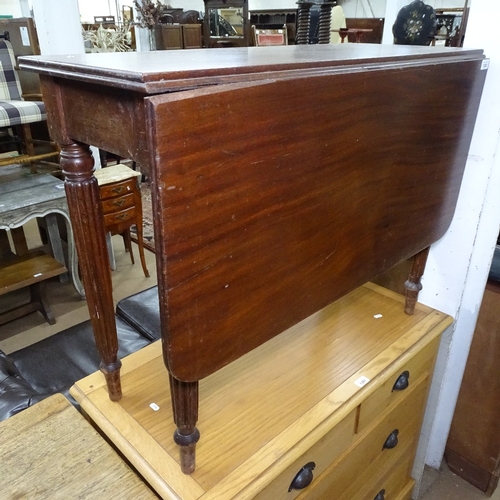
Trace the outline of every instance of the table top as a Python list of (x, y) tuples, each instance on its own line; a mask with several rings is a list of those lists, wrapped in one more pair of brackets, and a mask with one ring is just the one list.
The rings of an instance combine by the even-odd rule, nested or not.
[[(197, 468), (191, 476), (182, 475), (178, 462), (178, 450), (171, 437), (175, 427), (172, 421), (167, 373), (164, 369), (159, 341), (123, 359), (122, 374), (123, 398), (117, 403), (110, 402), (102, 373), (96, 373), (78, 382), (70, 391), (84, 410), (117, 446), (164, 499), (209, 499), (250, 498), (277, 473), (276, 468), (286, 470), (292, 457), (284, 456), (299, 441), (303, 449), (318, 440), (318, 429), (332, 428), (358, 406), (361, 388), (354, 383), (362, 376), (374, 381), (384, 377), (397, 359), (402, 365), (419, 348), (426, 346), (451, 324), (452, 318), (418, 303), (414, 316), (403, 313), (403, 297), (376, 285), (367, 284), (315, 314), (200, 382), (200, 430), (202, 438), (197, 445)], [(363, 387), (365, 397), (374, 388), (369, 384)]]
[(53, 200), (58, 200), (66, 197), (63, 181), (49, 174), (30, 174), (19, 178), (2, 182), (2, 177), (0, 177), (0, 214), (6, 212), (22, 208)]
[(44, 56), (26, 56), (19, 59), (20, 68), (48, 75), (96, 83), (101, 86), (120, 87), (148, 94), (160, 93), (178, 88), (190, 88), (194, 86), (227, 83), (234, 81), (248, 81), (258, 78), (262, 79), (262, 73), (267, 78), (272, 77), (272, 72), (277, 72), (339, 67), (340, 72), (344, 66), (374, 62), (391, 64), (402, 60), (441, 59), (460, 57), (481, 57), (482, 51), (473, 49), (371, 44), (357, 44), (356, 48), (345, 44), (317, 44), (286, 46), (222, 48), (217, 50), (193, 49), (189, 51), (189, 57), (181, 50), (141, 52), (87, 54)]
[(127, 499), (152, 499), (157, 497), (108, 444), (61, 394), (57, 394), (10, 418), (0, 424), (0, 453), (2, 457), (2, 471), (0, 475), (0, 489), (2, 498), (22, 498), (26, 500), (51, 500), (76, 498), (93, 500), (97, 498), (103, 498), (120, 500)]

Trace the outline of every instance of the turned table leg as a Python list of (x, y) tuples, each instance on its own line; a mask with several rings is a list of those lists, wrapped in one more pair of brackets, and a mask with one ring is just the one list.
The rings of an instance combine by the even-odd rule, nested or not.
[(199, 382), (181, 382), (170, 375), (170, 385), (174, 422), (177, 427), (174, 433), (174, 442), (179, 445), (181, 470), (186, 474), (191, 474), (195, 469), (195, 454), (196, 444), (200, 437), (199, 431), (196, 427), (196, 423), (198, 418), (198, 406), (199, 396), (198, 392)]
[(118, 348), (112, 291), (112, 283), (108, 260), (102, 211), (97, 181), (93, 175), (94, 161), (88, 146), (77, 143), (65, 144), (61, 151), (60, 162), (65, 178), (65, 187), (73, 233), (94, 334), (98, 351), (101, 359), (100, 368), (106, 379), (110, 399), (114, 401), (121, 399), (120, 369), (121, 363), (117, 356)]
[(405, 313), (409, 315), (413, 314), (420, 290), (422, 289), (421, 280), (424, 271), (429, 251), (429, 247), (426, 248), (412, 257), (412, 264), (408, 279), (405, 283)]

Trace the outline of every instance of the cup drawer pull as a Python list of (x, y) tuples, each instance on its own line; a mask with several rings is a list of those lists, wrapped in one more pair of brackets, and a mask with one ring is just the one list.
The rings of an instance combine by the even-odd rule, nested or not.
[(398, 443), (398, 437), (399, 431), (400, 430), (396, 429), (390, 433), (385, 442), (383, 446), (383, 449), (392, 449), (396, 447)]
[(409, 371), (405, 371), (400, 374), (395, 383), (392, 389), (392, 391), (402, 391), (409, 387), (409, 379), (410, 375)]
[(374, 498), (373, 500), (385, 500), (385, 489), (382, 489)]
[(310, 485), (313, 479), (313, 471), (316, 466), (315, 462), (309, 462), (301, 468), (292, 481), (288, 490), (289, 493), (293, 490), (300, 490), (305, 488)]

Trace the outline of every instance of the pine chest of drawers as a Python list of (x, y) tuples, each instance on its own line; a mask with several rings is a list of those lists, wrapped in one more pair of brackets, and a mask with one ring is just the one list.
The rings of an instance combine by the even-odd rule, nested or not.
[[(79, 381), (71, 392), (85, 411), (125, 455), (162, 498), (187, 500), (204, 499), (242, 499), (401, 500), (410, 498), (413, 485), (411, 471), (440, 335), (452, 322), (452, 318), (419, 304), (413, 316), (404, 315), (401, 296), (372, 284), (367, 284), (317, 313), (201, 382), (200, 429), (204, 437), (198, 445), (196, 471), (190, 476), (180, 473), (177, 449), (171, 438), (175, 428), (172, 421), (170, 400), (167, 393), (168, 376), (161, 368), (163, 362), (159, 342), (123, 359), (122, 377), (124, 397), (116, 404), (109, 400), (103, 375), (98, 373)], [(225, 433), (219, 433), (223, 422)]]

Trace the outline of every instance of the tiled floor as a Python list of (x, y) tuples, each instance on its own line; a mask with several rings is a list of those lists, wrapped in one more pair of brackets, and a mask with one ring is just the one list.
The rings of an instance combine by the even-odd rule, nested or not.
[[(61, 284), (55, 279), (49, 282), (47, 288), (47, 295), (49, 303), (56, 318), (56, 325), (47, 325), (40, 313), (34, 313), (0, 327), (0, 349), (7, 353), (12, 352), (89, 318), (86, 302), (80, 298), (71, 284)], [(139, 261), (137, 248), (134, 243), (134, 253), (136, 257), (136, 264), (132, 266), (129, 255), (124, 251), (122, 237), (116, 236), (112, 238), (117, 267), (112, 273), (114, 304), (122, 298), (156, 284), (156, 268), (154, 254), (146, 250), (146, 258), (151, 277), (145, 278)], [(482, 500), (488, 497), (465, 481), (454, 474), (443, 464), (442, 470), (426, 469), (422, 488), (423, 496), (418, 500)], [(500, 487), (490, 499), (494, 500), (500, 500)]]

